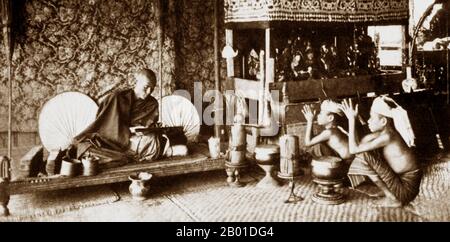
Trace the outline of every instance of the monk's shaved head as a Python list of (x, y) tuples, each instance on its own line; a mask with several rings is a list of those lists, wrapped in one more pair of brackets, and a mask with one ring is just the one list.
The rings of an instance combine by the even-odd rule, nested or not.
[(135, 75), (142, 75), (148, 78), (152, 85), (152, 86), (156, 86), (156, 77), (155, 73), (151, 70), (146, 68), (141, 68), (136, 71)]

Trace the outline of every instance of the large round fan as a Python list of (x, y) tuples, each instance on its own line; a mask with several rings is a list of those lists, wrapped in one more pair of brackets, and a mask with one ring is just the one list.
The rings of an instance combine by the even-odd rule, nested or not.
[(73, 138), (80, 133), (91, 124), (95, 120), (98, 107), (96, 103), (89, 97), (79, 92), (66, 92), (58, 95), (46, 102), (41, 111), (39, 117), (39, 134), (43, 145), (47, 150), (58, 149), (65, 150), (71, 143)]
[(189, 141), (195, 141), (199, 133), (200, 129), (200, 119), (197, 111), (193, 104), (187, 99), (183, 97), (175, 95), (170, 95), (162, 98), (162, 102), (161, 121), (163, 126), (167, 127), (182, 126), (185, 134)]

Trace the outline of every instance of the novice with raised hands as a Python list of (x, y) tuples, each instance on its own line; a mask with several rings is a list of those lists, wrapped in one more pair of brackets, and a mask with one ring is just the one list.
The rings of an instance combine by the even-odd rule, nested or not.
[(305, 117), (307, 121), (306, 133), (305, 138), (305, 145), (309, 147), (318, 144), (325, 144), (339, 155), (339, 157), (345, 160), (353, 159), (353, 155), (349, 153), (348, 144), (348, 138), (345, 131), (338, 125), (340, 125), (338, 120), (343, 117), (343, 113), (339, 104), (331, 100), (326, 100), (321, 103), (321, 108), (320, 112), (317, 116), (317, 123), (325, 128), (321, 133), (314, 137), (312, 137), (312, 130), (314, 118), (316, 114), (315, 110), (312, 110), (311, 105), (304, 105), (302, 112)]
[[(361, 182), (361, 176), (368, 177), (381, 189), (385, 196), (376, 203), (377, 206), (390, 207), (399, 207), (407, 204), (413, 200), (418, 194), (422, 174), (414, 154), (411, 148), (414, 144), (414, 134), (410, 124), (408, 116), (405, 110), (389, 97), (382, 96), (375, 99), (371, 107), (368, 123), (371, 133), (364, 137), (359, 142), (356, 137), (355, 123), (358, 113), (358, 104), (354, 108), (351, 99), (342, 101), (342, 110), (348, 119), (349, 129), (349, 137), (348, 142), (350, 154), (355, 154), (364, 153), (364, 159), (355, 159), (350, 167), (348, 174), (353, 187), (358, 186)], [(375, 155), (377, 150), (381, 151), (381, 155)]]

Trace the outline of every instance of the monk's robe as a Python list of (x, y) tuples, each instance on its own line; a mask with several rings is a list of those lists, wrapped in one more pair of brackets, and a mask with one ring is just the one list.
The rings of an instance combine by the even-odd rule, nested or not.
[(348, 176), (350, 180), (352, 187), (355, 187), (365, 181), (367, 177), (379, 178), (384, 182), (391, 193), (404, 205), (408, 204), (410, 202), (416, 197), (419, 192), (419, 190), (422, 174), (420, 169), (413, 170), (402, 174), (397, 174), (384, 159), (384, 158), (379, 150), (375, 150), (356, 155), (349, 169)]
[(96, 120), (90, 125), (74, 139), (74, 143), (77, 149), (77, 156), (78, 158), (88, 151), (92, 154), (105, 158), (103, 163), (114, 161), (129, 162), (129, 161), (150, 160), (158, 159), (163, 154), (166, 141), (160, 134), (148, 134), (138, 137), (130, 132), (130, 127), (139, 126), (150, 127), (156, 125), (158, 118), (158, 103), (156, 99), (149, 94), (145, 99), (140, 99), (136, 97), (132, 88), (115, 92), (109, 95), (99, 104), (99, 108), (96, 116)]

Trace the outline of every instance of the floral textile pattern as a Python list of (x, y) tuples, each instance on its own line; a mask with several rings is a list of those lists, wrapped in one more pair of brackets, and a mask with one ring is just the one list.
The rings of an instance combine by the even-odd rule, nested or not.
[[(37, 130), (38, 115), (43, 104), (52, 97), (64, 91), (78, 91), (86, 94), (96, 99), (102, 94), (107, 92), (111, 89), (125, 87), (132, 77), (131, 72), (139, 67), (146, 67), (158, 71), (159, 67), (157, 37), (157, 31), (158, 21), (155, 16), (155, 8), (152, 1), (136, 0), (26, 0), (23, 7), (24, 17), (21, 21), (22, 30), (13, 36), (16, 42), (12, 61), (13, 79), (13, 131), (33, 132)], [(8, 93), (6, 61), (3, 53), (0, 57), (1, 68), (0, 93), (0, 132), (7, 131), (7, 119)], [(173, 89), (174, 83), (174, 64), (163, 64), (163, 88)], [(171, 60), (174, 55), (173, 41), (164, 45), (163, 54), (163, 60)], [(170, 94), (170, 90), (164, 90), (165, 95)], [(159, 91), (159, 86), (155, 92)], [(2, 47), (1, 52), (5, 51)]]

